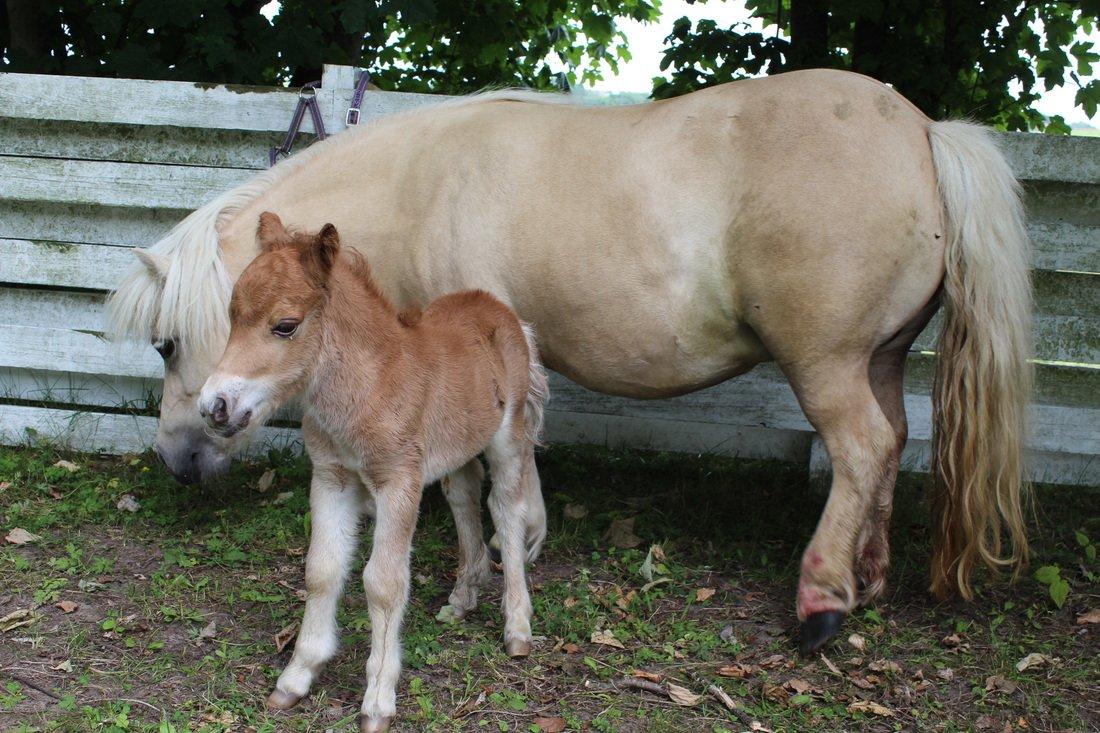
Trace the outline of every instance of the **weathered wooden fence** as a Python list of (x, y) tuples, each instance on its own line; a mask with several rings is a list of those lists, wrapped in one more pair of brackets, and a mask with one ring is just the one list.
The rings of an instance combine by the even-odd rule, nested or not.
[[(44, 438), (82, 449), (130, 452), (150, 446), (156, 411), (140, 409), (155, 404), (162, 365), (151, 347), (110, 345), (101, 336), (104, 296), (131, 262), (130, 247), (150, 244), (191, 210), (266, 166), (266, 149), (279, 141), (298, 98), (294, 91), (169, 82), (0, 74), (0, 442), (11, 444)], [(1100, 140), (1013, 134), (1002, 138), (1017, 174), (1025, 181), (1035, 266), (1038, 385), (1032, 412), (1031, 473), (1037, 479), (1100, 485), (1100, 246)], [(590, 392), (556, 377), (547, 423), (550, 439), (787, 459), (825, 466), (825, 455), (778, 370), (766, 365), (739, 379), (677, 399), (637, 402)], [(929, 388), (936, 323), (932, 324), (910, 357), (906, 402), (913, 436), (905, 459), (909, 468), (924, 469), (930, 426)], [(351, 95), (354, 70), (327, 66), (318, 98), (329, 132), (340, 130)], [(365, 119), (434, 102), (438, 97), (371, 91), (363, 105)], [(267, 440), (295, 441), (295, 431), (268, 429)]]

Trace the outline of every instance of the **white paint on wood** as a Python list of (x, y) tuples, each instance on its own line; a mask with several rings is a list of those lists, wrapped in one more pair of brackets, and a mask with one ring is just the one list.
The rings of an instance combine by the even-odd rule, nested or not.
[(97, 333), (57, 328), (38, 328), (15, 325), (0, 326), (0, 367), (7, 367), (116, 376), (133, 376), (159, 379), (163, 377), (163, 364), (155, 351), (144, 345), (110, 343)]
[(12, 201), (49, 202), (116, 207), (149, 207), (193, 210), (224, 191), (235, 187), (255, 174), (253, 170), (95, 161), (87, 161), (0, 156), (0, 198)]

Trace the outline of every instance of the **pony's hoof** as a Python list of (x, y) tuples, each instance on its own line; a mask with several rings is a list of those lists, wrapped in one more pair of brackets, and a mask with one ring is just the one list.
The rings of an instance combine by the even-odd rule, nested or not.
[(287, 710), (295, 706), (301, 700), (301, 696), (291, 694), (282, 691), (276, 688), (267, 699), (266, 704), (269, 709), (276, 710)]
[(530, 655), (531, 647), (530, 640), (514, 638), (505, 641), (505, 649), (508, 656), (512, 658), (525, 658)]
[(846, 614), (841, 611), (823, 611), (811, 615), (801, 624), (800, 635), (800, 652), (805, 657), (809, 657), (823, 647), (840, 629), (843, 624)]
[(360, 733), (386, 733), (389, 729), (394, 716), (365, 716), (361, 715), (359, 721)]

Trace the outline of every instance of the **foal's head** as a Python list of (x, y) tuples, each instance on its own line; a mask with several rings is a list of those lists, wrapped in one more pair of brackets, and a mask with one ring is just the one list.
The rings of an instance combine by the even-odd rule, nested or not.
[(199, 400), (199, 411), (211, 428), (224, 436), (233, 435), (252, 425), (261, 425), (276, 409), (305, 385), (320, 350), (320, 319), (326, 299), (329, 276), (339, 253), (340, 243), (335, 227), (327, 223), (318, 234), (291, 233), (285, 228), (277, 215), (267, 212), (260, 216), (258, 232), (261, 254), (247, 267), (234, 287), (230, 307), (231, 330), (228, 343), (219, 363), (204, 385)]

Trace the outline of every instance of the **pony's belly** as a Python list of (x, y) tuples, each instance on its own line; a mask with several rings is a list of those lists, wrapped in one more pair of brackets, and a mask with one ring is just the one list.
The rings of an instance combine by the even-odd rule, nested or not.
[(547, 366), (585, 387), (596, 391), (628, 397), (646, 399), (670, 397), (705, 388), (748, 371), (772, 357), (748, 325), (727, 323), (722, 329), (695, 328), (676, 331), (669, 329), (642, 328), (612, 336), (605, 334), (580, 342), (574, 340), (566, 349), (555, 348), (553, 337), (548, 339), (542, 355)]

